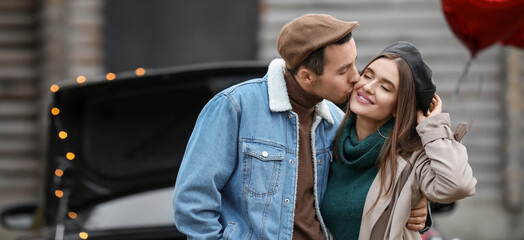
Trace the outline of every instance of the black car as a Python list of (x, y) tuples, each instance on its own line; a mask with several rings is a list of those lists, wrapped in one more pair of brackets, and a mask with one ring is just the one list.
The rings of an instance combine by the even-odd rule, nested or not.
[(100, 79), (79, 83), (60, 84), (58, 92), (53, 93), (50, 109), (46, 169), (43, 183), (44, 197), (41, 201), (19, 204), (5, 208), (0, 216), (5, 228), (22, 230), (32, 228), (39, 233), (33, 239), (145, 239), (186, 239), (174, 226), (171, 200), (174, 184), (186, 145), (198, 115), (205, 104), (219, 91), (241, 81), (264, 76), (268, 63), (254, 62), (228, 62), (150, 70), (140, 77), (134, 72), (117, 74), (114, 80)]

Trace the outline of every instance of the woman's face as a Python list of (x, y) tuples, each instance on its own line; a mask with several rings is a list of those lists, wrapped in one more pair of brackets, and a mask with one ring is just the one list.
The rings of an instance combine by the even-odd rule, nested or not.
[(350, 100), (350, 108), (352, 112), (358, 115), (358, 119), (361, 119), (367, 121), (371, 124), (377, 124), (377, 128), (381, 126), (395, 114), (398, 95), (399, 77), (398, 67), (394, 60), (383, 58), (379, 58), (370, 64), (361, 75), (360, 81), (355, 84), (354, 90)]

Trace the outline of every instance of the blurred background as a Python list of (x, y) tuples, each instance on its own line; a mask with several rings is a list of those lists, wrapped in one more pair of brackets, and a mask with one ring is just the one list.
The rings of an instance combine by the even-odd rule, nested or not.
[[(191, 64), (224, 61), (254, 60), (267, 61), (277, 57), (276, 40), (282, 25), (305, 13), (326, 13), (346, 21), (359, 20), (360, 26), (353, 32), (358, 52), (357, 65), (360, 69), (386, 46), (395, 41), (404, 40), (412, 43), (420, 49), (426, 62), (433, 69), (437, 92), (444, 101), (444, 111), (450, 112), (454, 124), (464, 121), (469, 123), (469, 132), (463, 140), (468, 149), (470, 163), (478, 182), (476, 195), (457, 202), (453, 211), (433, 216), (438, 227), (447, 236), (465, 239), (524, 239), (524, 181), (522, 176), (524, 164), (522, 156), (524, 125), (524, 56), (522, 48), (495, 43), (475, 51), (467, 47), (452, 31), (443, 12), (442, 2), (437, 0), (264, 0), (224, 1), (206, 0), (180, 1), (156, 0), (145, 1), (132, 0), (0, 0), (0, 205), (28, 199), (42, 198), (41, 182), (45, 167), (44, 163), (51, 91), (50, 85), (105, 78), (106, 74), (133, 71), (138, 68), (153, 69)], [(0, 229), (0, 239), (14, 239), (18, 232)], [(469, 61), (469, 68), (459, 83)]]

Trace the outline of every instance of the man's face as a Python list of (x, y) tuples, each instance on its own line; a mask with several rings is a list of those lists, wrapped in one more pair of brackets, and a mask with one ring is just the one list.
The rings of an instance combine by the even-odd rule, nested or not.
[(355, 64), (357, 53), (354, 39), (352, 37), (349, 41), (343, 44), (332, 44), (325, 47), (324, 56), (326, 61), (322, 75), (317, 75), (314, 80), (312, 90), (313, 94), (320, 98), (329, 100), (337, 104), (342, 104), (346, 103), (353, 90), (354, 84), (359, 81), (360, 77)]

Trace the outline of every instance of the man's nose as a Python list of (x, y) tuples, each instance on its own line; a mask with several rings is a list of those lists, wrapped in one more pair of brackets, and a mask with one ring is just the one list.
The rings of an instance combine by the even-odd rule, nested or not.
[(349, 77), (349, 81), (352, 85), (353, 84), (357, 83), (360, 79), (360, 74), (359, 76), (358, 71), (356, 71), (351, 75)]

